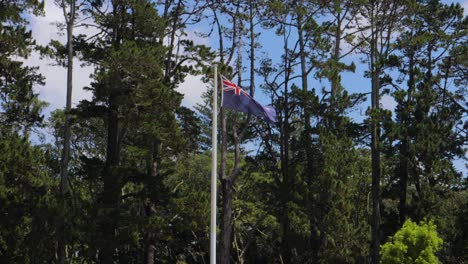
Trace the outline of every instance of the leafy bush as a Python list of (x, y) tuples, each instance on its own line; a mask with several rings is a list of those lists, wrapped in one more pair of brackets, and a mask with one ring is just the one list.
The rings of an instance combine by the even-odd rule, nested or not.
[(381, 247), (381, 263), (386, 264), (427, 264), (440, 263), (439, 259), (436, 257), (435, 253), (440, 250), (443, 243), (443, 240), (438, 236), (435, 224), (431, 221), (422, 221), (418, 224), (407, 219), (402, 228)]

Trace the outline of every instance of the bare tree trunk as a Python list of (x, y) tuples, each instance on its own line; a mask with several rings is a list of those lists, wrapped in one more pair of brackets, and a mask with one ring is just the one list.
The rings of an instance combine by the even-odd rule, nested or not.
[[(371, 148), (372, 164), (372, 202), (373, 206), (372, 223), (372, 263), (379, 264), (380, 238), (380, 180), (381, 174), (380, 167), (381, 167), (379, 143), (380, 141), (380, 128), (376, 121), (373, 121), (372, 126), (372, 144)], [(373, 96), (372, 105), (378, 105), (379, 100)], [(373, 90), (378, 90), (378, 88), (373, 88)], [(378, 109), (378, 107), (373, 107), (374, 109)]]
[[(372, 116), (371, 129), (371, 148), (372, 170), (372, 187), (371, 187), (373, 211), (372, 216), (372, 232), (371, 255), (372, 263), (377, 264), (379, 263), (380, 242), (380, 176), (381, 178), (380, 151), (379, 145), (380, 141), (380, 129), (379, 122), (375, 116)], [(378, 49), (377, 45), (378, 41), (377, 31), (375, 27), (376, 22), (375, 20), (374, 13), (376, 9), (375, 5), (375, 1), (372, 2), (371, 23), (372, 30), (370, 60), (371, 58), (371, 71), (372, 75), (371, 79), (372, 85), (371, 105), (373, 114), (375, 115), (379, 110), (380, 84), (379, 75), (380, 77), (380, 69), (378, 63)]]
[(290, 133), (289, 128), (290, 124), (289, 122), (290, 114), (289, 109), (285, 106), (289, 105), (289, 84), (291, 72), (291, 62), (289, 57), (287, 56), (289, 48), (288, 47), (289, 35), (284, 29), (283, 33), (284, 49), (284, 69), (285, 79), (284, 84), (284, 117), (282, 121), (280, 119), (280, 127), (281, 131), (280, 140), (280, 151), (281, 167), (282, 181), (280, 184), (280, 200), (281, 208), (280, 223), (282, 235), (281, 242), (281, 251), (279, 257), (282, 263), (292, 263), (292, 234), (289, 215), (289, 208), (288, 204), (290, 200), (289, 195), (292, 183), (291, 175), (289, 173), (289, 138)]
[(379, 264), (380, 242), (380, 184), (381, 175), (380, 138), (380, 87), (381, 89), (380, 77), (385, 68), (384, 62), (388, 57), (392, 51), (392, 35), (398, 29), (399, 21), (398, 9), (401, 5), (396, 1), (371, 0), (368, 6), (369, 18), (371, 34), (369, 43), (370, 45), (370, 68), (372, 89), (371, 110), (371, 148), (372, 170), (372, 185), (371, 189), (373, 209), (371, 223), (372, 227), (371, 258), (372, 263)]
[(222, 264), (226, 264), (230, 263), (231, 254), (232, 250), (233, 226), (232, 199), (233, 201), (233, 181), (229, 176), (221, 180), (222, 188), (222, 210), (221, 235), (221, 240), (220, 257), (219, 262)]
[[(68, 168), (70, 149), (71, 127), (69, 114), (71, 109), (72, 99), (72, 89), (73, 67), (73, 36), (74, 16), (72, 13), (69, 18), (66, 19), (67, 29), (67, 83), (66, 104), (65, 113), (64, 136), (64, 143), (61, 160), (61, 183), (60, 185), (61, 193), (64, 194), (68, 193), (69, 189), (68, 182)], [(71, 1), (71, 9), (74, 10), (74, 1)], [(70, 11), (73, 13), (75, 11)]]
[[(332, 56), (333, 62), (337, 65), (338, 65), (340, 54), (340, 49), (342, 30), (341, 32), (342, 20), (341, 13), (337, 13), (337, 23), (335, 31), (335, 44), (334, 51)], [(336, 98), (338, 95), (340, 91), (340, 79), (338, 66), (335, 66), (332, 73), (331, 88), (331, 104), (334, 109), (335, 106)]]
[(154, 264), (155, 249), (154, 242), (150, 240), (147, 242), (146, 255), (146, 263), (149, 264)]
[[(221, 182), (222, 211), (221, 234), (218, 259), (219, 263), (230, 263), (233, 240), (233, 219), (232, 204), (234, 192), (234, 186), (236, 178), (240, 170), (240, 143), (244, 133), (237, 134), (237, 126), (234, 122), (231, 129), (234, 131), (233, 137), (235, 149), (235, 154), (234, 167), (233, 171), (229, 173), (227, 169), (228, 139), (227, 128), (227, 113), (222, 107), (220, 112), (221, 120), (221, 160), (219, 174)], [(242, 32), (239, 28), (239, 24), (243, 22), (239, 19), (240, 5), (237, 1), (237, 8), (231, 12), (227, 11), (232, 17), (232, 42), (231, 47), (227, 49), (231, 52), (227, 55), (224, 50), (223, 29), (217, 15), (216, 9), (225, 10), (221, 6), (215, 5), (213, 10), (215, 22), (218, 30), (220, 55), (221, 71), (225, 65), (229, 65), (237, 49), (238, 55), (237, 69), (238, 73), (238, 84), (241, 85), (241, 62), (242, 58), (240, 49), (241, 45)], [(220, 1), (219, 5), (223, 5)]]
[[(236, 179), (240, 169), (240, 142), (241, 138), (238, 134), (236, 121), (233, 122), (232, 127), (235, 151), (234, 170), (228, 175), (226, 174), (227, 150), (226, 116), (223, 110), (222, 131), (223, 135), (222, 144), (223, 142), (222, 151), (224, 154), (221, 159), (223, 164), (221, 179), (222, 189), (222, 214), (221, 233), (220, 264), (226, 264), (230, 263), (233, 240), (233, 210), (232, 205), (235, 180)], [(238, 85), (241, 85), (242, 77), (241, 70), (242, 72), (242, 52), (241, 54), (242, 41), (241, 26), (237, 29), (239, 30), (237, 48), (238, 56), (237, 61), (238, 81)]]
[(67, 11), (67, 3), (63, 0), (61, 4), (66, 25), (67, 35), (67, 81), (66, 103), (65, 112), (64, 135), (63, 149), (61, 157), (60, 170), (60, 180), (61, 178), (60, 186), (61, 202), (63, 217), (61, 220), (58, 243), (58, 263), (63, 264), (68, 262), (66, 247), (68, 239), (66, 229), (66, 213), (67, 211), (65, 198), (69, 192), (69, 184), (68, 173), (70, 150), (71, 126), (70, 115), (72, 100), (72, 90), (73, 68), (73, 30), (75, 19), (75, 11), (76, 4), (74, 0), (69, 2), (70, 11)]
[[(249, 93), (253, 98), (255, 91), (255, 34), (254, 25), (255, 27), (254, 20), (254, 0), (249, 0), (249, 24), (250, 42), (249, 46), (250, 50), (250, 89)], [(250, 240), (246, 242), (246, 244), (244, 248), (238, 252), (237, 257), (237, 262), (243, 264), (241, 263), (245, 263), (245, 254), (249, 247), (252, 241), (251, 237)], [(235, 233), (232, 235), (235, 236)]]

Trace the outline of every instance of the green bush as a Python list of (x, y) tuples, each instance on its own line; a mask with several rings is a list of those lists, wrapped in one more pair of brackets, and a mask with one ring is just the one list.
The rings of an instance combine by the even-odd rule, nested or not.
[(437, 234), (436, 227), (432, 221), (422, 221), (418, 224), (409, 220), (407, 220), (402, 227), (394, 236), (390, 238), (388, 242), (381, 246), (381, 263), (386, 264), (430, 264), (441, 263), (435, 254), (441, 248), (443, 241)]

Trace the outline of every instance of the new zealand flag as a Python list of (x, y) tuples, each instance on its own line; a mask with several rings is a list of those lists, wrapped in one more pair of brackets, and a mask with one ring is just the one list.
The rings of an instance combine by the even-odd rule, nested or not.
[(228, 80), (222, 76), (223, 88), (223, 94), (222, 107), (228, 108), (236, 111), (248, 113), (264, 119), (269, 122), (276, 122), (276, 110), (271, 106), (264, 106), (256, 101), (246, 92), (234, 83)]

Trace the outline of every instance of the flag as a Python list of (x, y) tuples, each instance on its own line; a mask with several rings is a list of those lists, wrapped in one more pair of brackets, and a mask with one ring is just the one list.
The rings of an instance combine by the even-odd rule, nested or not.
[(222, 75), (223, 91), (222, 107), (231, 109), (237, 111), (242, 112), (249, 113), (253, 115), (264, 119), (269, 122), (276, 122), (276, 111), (274, 107), (270, 106), (264, 106), (259, 103), (255, 100), (246, 92), (234, 83), (230, 81), (223, 76)]

